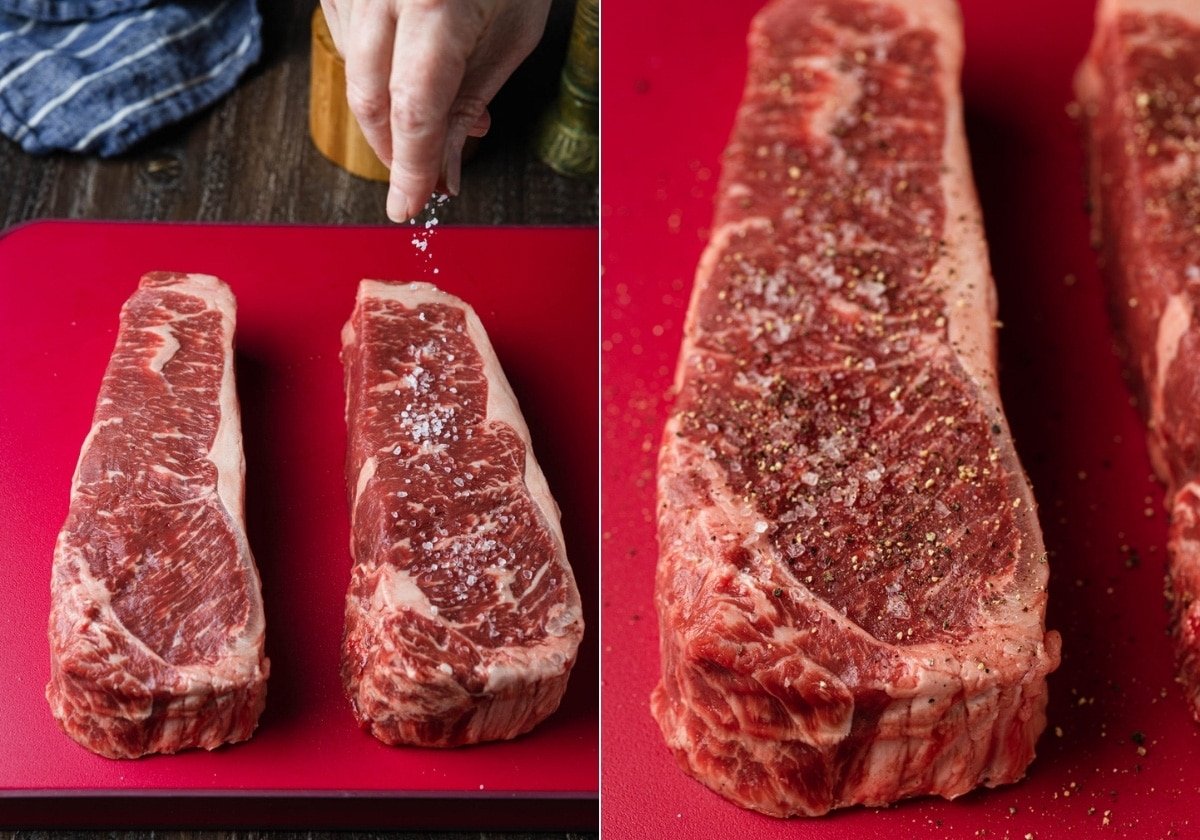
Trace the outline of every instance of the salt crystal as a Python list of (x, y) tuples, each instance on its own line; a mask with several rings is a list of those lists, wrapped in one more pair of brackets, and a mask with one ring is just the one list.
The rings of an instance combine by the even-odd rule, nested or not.
[(754, 528), (755, 532), (760, 534), (765, 533), (768, 529), (768, 523), (763, 521), (755, 522)]
[(439, 664), (438, 669), (443, 673), (449, 675), (453, 675), (453, 670), (451, 666), (447, 663), (443, 663)]

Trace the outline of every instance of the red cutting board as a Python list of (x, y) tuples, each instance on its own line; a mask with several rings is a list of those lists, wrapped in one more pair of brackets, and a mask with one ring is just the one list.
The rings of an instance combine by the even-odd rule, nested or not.
[(602, 819), (606, 840), (650, 837), (711, 838), (876, 838), (905, 836), (1011, 838), (1200, 836), (1200, 733), (1175, 682), (1162, 592), (1166, 529), (1161, 487), (1151, 479), (1141, 424), (1122, 378), (1087, 228), (1080, 130), (1066, 114), (1072, 75), (1091, 37), (1091, 0), (963, 0), (967, 54), (964, 83), (968, 133), (1001, 303), (1001, 388), (1020, 454), (1033, 481), (1052, 562), (1048, 624), (1063, 634), (1063, 665), (1050, 679), (1049, 727), (1025, 782), (972, 794), (952, 803), (921, 799), (887, 809), (852, 809), (821, 819), (784, 822), (741, 810), (684, 775), (675, 765), (647, 708), (658, 671), (658, 633), (652, 598), (656, 550), (653, 521), (653, 469), (692, 278), (707, 232), (720, 159), (743, 87), (747, 23), (759, 3), (640, 2), (613, 0), (605, 6), (604, 101), (605, 150), (602, 202), (602, 541), (604, 625)]
[[(5, 565), (0, 611), (0, 825), (165, 824), (374, 827), (583, 828), (596, 825), (598, 776), (596, 476), (596, 230), (580, 229), (470, 229), (274, 227), (52, 222), (25, 226), (0, 237), (0, 465), (0, 553)], [(389, 748), (358, 729), (340, 685), (338, 666), (343, 605), (350, 570), (339, 330), (352, 309), (357, 282), (362, 277), (431, 280), (475, 305), (529, 421), (535, 450), (562, 511), (568, 551), (582, 593), (588, 630), (562, 707), (532, 733), (513, 741), (451, 750)], [(60, 733), (42, 693), (49, 673), (46, 627), (52, 547), (66, 513), (71, 477), (115, 335), (118, 311), (145, 270), (208, 272), (226, 279), (238, 297), (237, 372), (245, 437), (248, 531), (263, 581), (271, 673), (266, 710), (251, 741), (215, 750), (116, 762), (93, 755)], [(415, 230), (429, 243), (423, 252), (412, 246)]]

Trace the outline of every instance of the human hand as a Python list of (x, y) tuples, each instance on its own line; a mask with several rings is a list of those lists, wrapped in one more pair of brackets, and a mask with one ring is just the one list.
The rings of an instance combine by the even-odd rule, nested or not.
[(373, 150), (391, 171), (386, 213), (397, 223), (418, 214), (442, 178), (449, 194), (459, 193), (462, 148), (468, 136), (484, 136), (491, 122), (486, 106), (541, 38), (551, 0), (321, 0), (334, 42), (345, 59), (348, 103)]

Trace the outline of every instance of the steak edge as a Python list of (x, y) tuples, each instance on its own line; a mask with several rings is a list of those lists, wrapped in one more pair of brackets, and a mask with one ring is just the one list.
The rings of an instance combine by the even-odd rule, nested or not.
[(952, 2), (835, 2), (775, 0), (756, 16), (749, 35), (750, 74), (724, 161), (712, 237), (697, 270), (677, 371), (675, 401), (659, 454), (657, 603), (663, 668), (651, 708), (682, 769), (736, 804), (775, 816), (818, 815), (846, 805), (882, 805), (917, 794), (956, 795), (1021, 779), (1045, 723), (1046, 675), (1058, 666), (1060, 637), (1044, 628), (1047, 564), (1034, 504), (1000, 405), (995, 375), (995, 297), (966, 148), (958, 87), (963, 38), (957, 8)]
[(428, 284), (362, 281), (354, 311), (343, 332), (349, 446), (347, 471), (354, 564), (347, 599), (342, 665), (343, 680), (360, 725), (384, 743), (445, 747), (515, 737), (536, 726), (559, 706), (583, 631), (579, 596), (564, 547), (559, 512), (532, 451), (528, 429), (482, 325), (469, 304)]
[(147, 274), (122, 309), (116, 345), (101, 384), (91, 431), (85, 439), (72, 483), (69, 513), (54, 549), (49, 626), (51, 677), (46, 692), (52, 711), (65, 733), (90, 750), (111, 758), (129, 758), (196, 747), (210, 748), (250, 738), (264, 705), (269, 664), (263, 653), (264, 621), (258, 574), (246, 539), (244, 520), (244, 462), (233, 368), (234, 298), (227, 286), (215, 277), (159, 272)]
[(1086, 127), (1094, 237), (1111, 295), (1113, 320), (1148, 429), (1148, 446), (1155, 471), (1167, 488), (1164, 502), (1172, 517), (1168, 541), (1168, 582), (1179, 676), (1195, 718), (1200, 721), (1200, 492), (1200, 430), (1195, 419), (1200, 403), (1200, 329), (1194, 318), (1200, 294), (1200, 196), (1195, 185), (1200, 174), (1200, 86), (1200, 6), (1176, 0), (1104, 0), (1098, 5), (1095, 31), (1089, 52), (1076, 77), (1076, 90)]

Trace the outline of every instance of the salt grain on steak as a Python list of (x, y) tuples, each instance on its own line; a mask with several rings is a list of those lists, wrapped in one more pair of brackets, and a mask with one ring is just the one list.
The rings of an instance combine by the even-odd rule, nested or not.
[(359, 286), (356, 308), (343, 332), (349, 443), (347, 477), (352, 519), (351, 549), (355, 560), (347, 601), (342, 676), (360, 725), (388, 744), (450, 746), (516, 737), (535, 726), (559, 706), (583, 631), (579, 596), (565, 552), (557, 508), (531, 449), (528, 430), (480, 321), (468, 304), (425, 283), (396, 284), (365, 280)]
[(1058, 665), (1058, 635), (1044, 630), (1046, 561), (1033, 501), (1000, 408), (995, 376), (994, 293), (963, 134), (958, 86), (962, 41), (957, 6), (951, 1), (774, 0), (755, 20), (750, 35), (749, 79), (726, 156), (712, 238), (698, 269), (677, 372), (678, 399), (666, 427), (659, 463), (659, 558), (657, 591), (663, 674), (651, 704), (664, 736), (685, 771), (739, 805), (776, 816), (815, 815), (850, 804), (881, 805), (924, 793), (950, 797), (1021, 778), (1045, 723), (1046, 675)]

